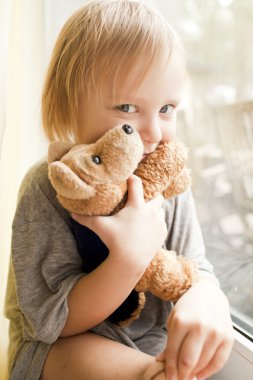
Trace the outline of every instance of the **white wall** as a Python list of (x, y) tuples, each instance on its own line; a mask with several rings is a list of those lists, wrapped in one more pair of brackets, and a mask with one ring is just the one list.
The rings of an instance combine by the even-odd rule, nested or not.
[[(44, 56), (44, 0), (0, 0), (0, 16), (1, 34), (0, 38), (1, 54), (0, 77), (0, 120), (1, 124), (0, 157), (0, 216), (0, 271), (0, 309), (3, 310), (5, 292), (9, 261), (11, 225), (15, 208), (17, 193), (21, 179), (28, 168), (39, 158), (46, 153), (46, 142), (40, 128), (40, 95), (45, 63)], [(6, 354), (8, 342), (8, 324), (1, 311), (0, 318), (0, 378), (4, 379), (6, 375)]]

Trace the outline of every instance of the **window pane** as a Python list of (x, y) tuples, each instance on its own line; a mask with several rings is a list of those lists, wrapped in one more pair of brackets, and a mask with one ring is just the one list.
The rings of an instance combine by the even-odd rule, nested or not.
[(184, 141), (190, 146), (189, 158), (193, 179), (193, 190), (207, 249), (207, 256), (214, 266), (222, 287), (229, 299), (236, 322), (253, 335), (253, 135), (253, 46), (252, 42), (253, 28), (253, 2), (249, 0), (217, 0), (208, 1), (188, 0), (180, 3), (180, 10), (174, 23), (186, 45), (190, 80), (187, 99), (179, 116), (179, 133)]
[(193, 189), (196, 199), (198, 212), (206, 244), (208, 258), (214, 264), (216, 273), (223, 289), (229, 298), (235, 316), (243, 321), (243, 328), (247, 327), (253, 333), (253, 304), (253, 102), (249, 102), (216, 108), (212, 110), (212, 115), (204, 141), (196, 143), (188, 138), (188, 143), (191, 147), (190, 164), (193, 170)]

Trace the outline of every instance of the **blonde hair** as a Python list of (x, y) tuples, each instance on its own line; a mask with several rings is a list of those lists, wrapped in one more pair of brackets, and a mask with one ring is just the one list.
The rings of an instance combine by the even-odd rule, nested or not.
[(62, 140), (77, 141), (78, 129), (77, 117), (80, 97), (98, 94), (106, 80), (111, 79), (113, 88), (116, 94), (120, 91), (120, 84), (127, 79), (127, 75), (136, 64), (142, 55), (146, 53), (145, 65), (141, 81), (161, 51), (168, 51), (168, 59), (172, 51), (176, 35), (164, 18), (142, 2), (127, 0), (96, 0), (81, 8), (68, 19), (61, 31), (55, 45), (45, 81), (42, 97), (42, 120), (44, 130), (49, 140)]

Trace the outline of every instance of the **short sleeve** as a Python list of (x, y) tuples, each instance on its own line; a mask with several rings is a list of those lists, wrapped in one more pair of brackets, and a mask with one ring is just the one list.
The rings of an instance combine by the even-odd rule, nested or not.
[(18, 304), (21, 310), (23, 340), (37, 340), (51, 344), (58, 338), (65, 324), (68, 313), (67, 297), (71, 289), (83, 274), (81, 260), (78, 254), (75, 241), (67, 223), (39, 183), (33, 181), (22, 189), (13, 223), (12, 246), (12, 254), (11, 258), (14, 275)]

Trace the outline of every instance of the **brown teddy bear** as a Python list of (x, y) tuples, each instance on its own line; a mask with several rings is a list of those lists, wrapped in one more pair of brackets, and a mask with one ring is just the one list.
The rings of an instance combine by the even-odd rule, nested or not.
[[(186, 164), (187, 153), (183, 144), (178, 141), (167, 143), (161, 143), (155, 150), (143, 159), (143, 145), (138, 132), (128, 125), (123, 125), (109, 130), (96, 143), (87, 145), (83, 144), (75, 145), (64, 142), (55, 142), (50, 145), (48, 153), (49, 171), (49, 178), (57, 194), (57, 198), (64, 208), (70, 212), (86, 215), (111, 215), (123, 208), (127, 198), (127, 179), (133, 172), (142, 179), (145, 200), (149, 200), (162, 193), (166, 199), (175, 196), (186, 190), (190, 184), (190, 176)], [(141, 278), (130, 295), (118, 309), (111, 315), (110, 320), (120, 325), (125, 325), (138, 317), (145, 303), (145, 296), (144, 292), (148, 291), (164, 300), (176, 302), (187, 289), (196, 281), (197, 271), (193, 262), (182, 257), (171, 251), (161, 248), (154, 257)], [(84, 264), (84, 271), (89, 272), (95, 269), (108, 255), (108, 249), (92, 231), (72, 220), (72, 229), (76, 238), (78, 249)]]

